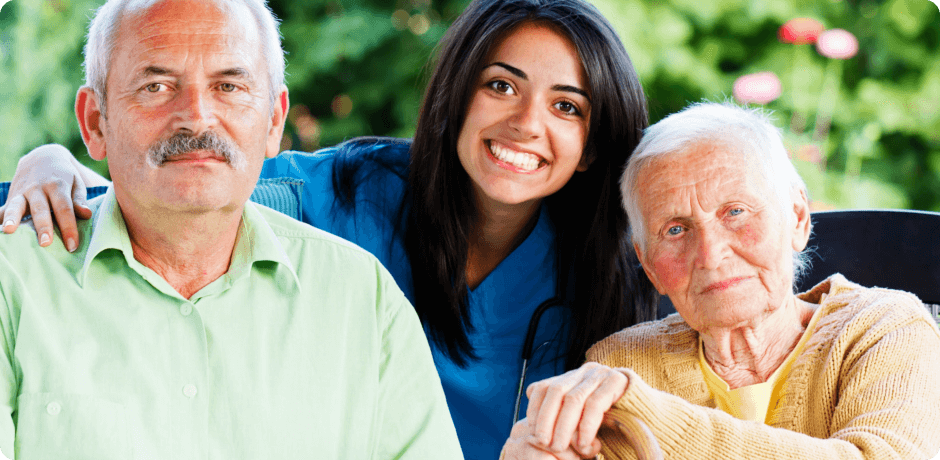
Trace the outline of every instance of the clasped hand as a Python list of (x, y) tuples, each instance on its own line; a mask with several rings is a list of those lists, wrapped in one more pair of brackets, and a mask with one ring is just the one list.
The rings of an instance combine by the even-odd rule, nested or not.
[(526, 417), (515, 424), (503, 449), (504, 459), (509, 460), (562, 460), (592, 458), (600, 452), (601, 446), (596, 434), (604, 421), (604, 415), (624, 394), (629, 384), (627, 376), (621, 372), (600, 364), (591, 362), (567, 373), (531, 384), (526, 391), (529, 401)]

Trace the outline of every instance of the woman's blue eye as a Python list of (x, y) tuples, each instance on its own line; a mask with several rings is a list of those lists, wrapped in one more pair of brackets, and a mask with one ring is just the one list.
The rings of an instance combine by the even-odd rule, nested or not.
[(667, 230), (667, 233), (672, 236), (675, 236), (680, 234), (683, 230), (681, 226), (673, 226)]
[(734, 216), (736, 216), (742, 213), (743, 213), (743, 209), (739, 208), (734, 208), (729, 211), (729, 215)]

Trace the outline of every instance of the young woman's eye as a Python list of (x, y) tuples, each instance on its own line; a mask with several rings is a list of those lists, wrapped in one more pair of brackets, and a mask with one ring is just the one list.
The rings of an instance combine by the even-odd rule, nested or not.
[(489, 83), (488, 82), (488, 86), (492, 89), (498, 92), (506, 94), (515, 94), (515, 93), (512, 87), (508, 82), (501, 80), (496, 80)]
[(556, 104), (556, 107), (562, 112), (569, 115), (580, 115), (581, 113), (576, 105), (568, 101), (561, 101)]

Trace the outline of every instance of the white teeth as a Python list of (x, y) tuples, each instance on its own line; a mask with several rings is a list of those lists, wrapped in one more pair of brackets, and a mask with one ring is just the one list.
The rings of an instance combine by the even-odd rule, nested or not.
[(541, 161), (538, 156), (522, 152), (517, 152), (507, 148), (491, 140), (490, 145), (490, 150), (495, 157), (503, 162), (508, 163), (520, 169), (527, 171), (533, 171), (537, 169)]

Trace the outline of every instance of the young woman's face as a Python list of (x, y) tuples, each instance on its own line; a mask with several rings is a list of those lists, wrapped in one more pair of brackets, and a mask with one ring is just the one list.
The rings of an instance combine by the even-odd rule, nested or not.
[(519, 27), (506, 37), (486, 61), (477, 81), (458, 140), (457, 151), (460, 162), (472, 180), (476, 200), (484, 204), (505, 205), (534, 204), (562, 188), (575, 172), (587, 170), (590, 161), (582, 156), (588, 133), (591, 104), (584, 73), (577, 51), (568, 39), (550, 28), (535, 24), (527, 24)]

